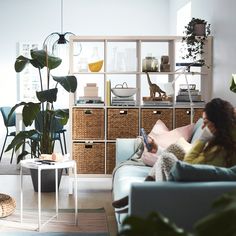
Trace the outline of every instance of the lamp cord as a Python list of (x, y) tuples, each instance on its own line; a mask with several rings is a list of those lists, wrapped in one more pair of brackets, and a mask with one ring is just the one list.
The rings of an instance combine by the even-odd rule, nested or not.
[(61, 35), (63, 32), (63, 0), (61, 0)]

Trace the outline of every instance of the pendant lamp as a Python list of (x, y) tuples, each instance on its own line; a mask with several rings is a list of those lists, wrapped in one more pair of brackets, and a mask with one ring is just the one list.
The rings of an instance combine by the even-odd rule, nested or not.
[[(43, 43), (43, 47), (44, 49), (46, 48), (48, 53), (55, 56), (60, 57), (64, 56), (66, 52), (67, 56), (69, 53), (69, 38), (71, 35), (75, 35), (74, 33), (70, 32), (63, 32), (63, 0), (61, 0), (61, 32), (54, 32), (48, 35), (45, 39)], [(74, 50), (74, 54), (77, 55), (79, 55), (81, 51), (82, 48), (80, 43), (78, 42), (75, 46)]]

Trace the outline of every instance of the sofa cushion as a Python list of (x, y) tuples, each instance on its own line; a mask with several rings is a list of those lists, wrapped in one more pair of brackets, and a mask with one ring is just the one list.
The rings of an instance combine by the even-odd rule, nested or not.
[(202, 128), (203, 120), (201, 117), (196, 123), (194, 126), (193, 130), (193, 134), (191, 139), (190, 142), (193, 143), (199, 138), (202, 132)]
[(177, 161), (175, 165), (172, 168), (170, 172), (170, 181), (194, 182), (211, 181), (236, 181), (236, 167), (228, 168), (212, 166), (213, 165), (193, 164), (195, 165), (180, 161)]
[(180, 137), (182, 137), (186, 140), (189, 141), (192, 135), (194, 124), (190, 124), (190, 125), (183, 126), (170, 131), (167, 131), (160, 134), (158, 132), (157, 135), (152, 135), (152, 131), (150, 134), (150, 135), (155, 141), (158, 145), (164, 148), (166, 148), (171, 144), (176, 143)]

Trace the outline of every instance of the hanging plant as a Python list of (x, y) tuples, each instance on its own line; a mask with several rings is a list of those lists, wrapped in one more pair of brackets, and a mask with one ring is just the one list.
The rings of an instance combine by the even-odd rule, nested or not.
[(200, 64), (205, 65), (205, 61), (203, 57), (202, 59), (202, 55), (204, 52), (204, 45), (208, 35), (210, 35), (211, 30), (210, 29), (210, 24), (208, 24), (205, 20), (197, 18), (192, 18), (192, 20), (185, 27), (185, 32), (184, 30), (185, 37), (184, 35), (181, 42), (185, 42), (184, 53), (186, 54), (181, 58), (185, 59), (189, 59), (193, 62), (194, 62), (198, 61)]

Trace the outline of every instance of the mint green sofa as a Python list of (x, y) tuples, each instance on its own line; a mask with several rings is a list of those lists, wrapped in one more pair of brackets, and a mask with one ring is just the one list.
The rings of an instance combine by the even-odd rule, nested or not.
[[(143, 182), (151, 167), (145, 166), (127, 165), (123, 165), (114, 171), (113, 178), (113, 199), (116, 200), (128, 195), (129, 197), (128, 214), (126, 209), (115, 209), (117, 222), (119, 228), (126, 215), (134, 215), (144, 217), (153, 211), (159, 212), (177, 224), (178, 226), (191, 231), (195, 222), (206, 215), (211, 212), (211, 205), (216, 198), (226, 192), (231, 190), (236, 189), (236, 182), (232, 181), (186, 182), (176, 182), (172, 181), (164, 182)], [(117, 166), (122, 162), (126, 160), (133, 154), (137, 147), (137, 139), (117, 139), (116, 146), (116, 164)], [(198, 137), (201, 132), (201, 125), (202, 119), (195, 125), (192, 138), (192, 142)]]

